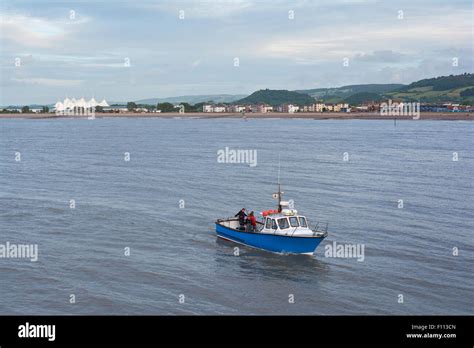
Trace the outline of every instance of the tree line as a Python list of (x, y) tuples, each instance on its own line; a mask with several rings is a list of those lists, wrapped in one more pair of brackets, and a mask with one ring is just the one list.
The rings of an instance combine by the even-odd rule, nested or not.
[(139, 109), (145, 109), (151, 111), (159, 110), (164, 113), (170, 113), (174, 112), (178, 113), (182, 108), (186, 112), (198, 112), (202, 111), (203, 105), (208, 103), (201, 102), (193, 105), (185, 102), (182, 102), (176, 105), (168, 102), (158, 103), (156, 105), (148, 104), (138, 104), (134, 102), (128, 102), (127, 107), (128, 111), (135, 111)]

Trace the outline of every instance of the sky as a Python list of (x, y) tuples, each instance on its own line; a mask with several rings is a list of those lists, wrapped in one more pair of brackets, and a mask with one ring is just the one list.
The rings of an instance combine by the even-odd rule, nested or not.
[(425, 78), (473, 71), (473, 2), (469, 0), (391, 0), (165, 0), (159, 1), (137, 0), (133, 1), (79, 0), (75, 1), (39, 0), (2, 0), (0, 24), (0, 105), (51, 104), (66, 97), (106, 99), (110, 101), (131, 101), (148, 98), (209, 94), (248, 94), (263, 88), (293, 90), (373, 83), (408, 83)]

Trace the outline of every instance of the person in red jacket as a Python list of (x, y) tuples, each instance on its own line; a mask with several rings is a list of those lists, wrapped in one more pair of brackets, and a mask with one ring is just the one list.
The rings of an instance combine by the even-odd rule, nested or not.
[(249, 226), (249, 231), (256, 232), (256, 219), (253, 211), (251, 211), (247, 218), (247, 219)]

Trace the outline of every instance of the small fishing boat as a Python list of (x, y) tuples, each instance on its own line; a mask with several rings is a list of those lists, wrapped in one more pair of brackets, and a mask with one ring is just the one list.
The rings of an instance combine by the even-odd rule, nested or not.
[(317, 247), (328, 234), (327, 230), (328, 224), (317, 223), (314, 228), (310, 228), (307, 220), (305, 216), (298, 214), (297, 210), (290, 206), (290, 202), (282, 200), (281, 187), (279, 183), (277, 193), (273, 194), (274, 198), (278, 199), (278, 209), (263, 211), (261, 214), (263, 218), (263, 222), (257, 221), (256, 229), (240, 226), (239, 219), (234, 217), (219, 219), (215, 222), (216, 226), (216, 232), (218, 237), (229, 241), (259, 249), (279, 253), (289, 253), (313, 255)]

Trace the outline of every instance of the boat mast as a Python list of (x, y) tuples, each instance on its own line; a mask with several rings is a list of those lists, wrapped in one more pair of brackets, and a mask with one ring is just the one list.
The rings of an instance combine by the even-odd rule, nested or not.
[(281, 196), (282, 192), (281, 191), (281, 187), (280, 189), (281, 185), (279, 183), (278, 185), (278, 211), (280, 214), (282, 210), (281, 201)]
[(280, 214), (282, 210), (281, 201), (283, 191), (282, 193), (281, 191), (280, 174), (280, 153), (279, 155), (278, 172), (278, 211)]

